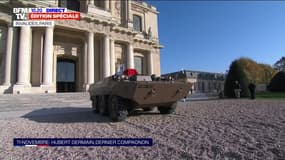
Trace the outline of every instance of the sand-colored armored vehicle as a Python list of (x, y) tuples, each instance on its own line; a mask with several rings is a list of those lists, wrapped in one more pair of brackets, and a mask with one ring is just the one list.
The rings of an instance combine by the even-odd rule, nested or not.
[(176, 107), (177, 101), (183, 98), (188, 94), (192, 84), (184, 81), (176, 81), (169, 77), (160, 77), (141, 75), (137, 74), (136, 70), (132, 69), (127, 69), (121, 74), (116, 74), (112, 76), (106, 78), (96, 83), (91, 85), (89, 89), (90, 97), (92, 104), (92, 108), (94, 112), (99, 113), (103, 115), (108, 115), (114, 121), (121, 121), (125, 119), (128, 114), (141, 107), (144, 111), (148, 111), (155, 107), (159, 110), (161, 114), (169, 114), (174, 112)]

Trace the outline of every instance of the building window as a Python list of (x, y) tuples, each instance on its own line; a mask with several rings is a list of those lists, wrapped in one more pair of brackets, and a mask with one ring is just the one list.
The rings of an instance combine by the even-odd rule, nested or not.
[(134, 57), (134, 62), (135, 68), (139, 74), (143, 74), (143, 57), (137, 56)]
[(105, 5), (104, 1), (100, 0), (95, 0), (94, 3), (95, 6), (101, 9), (104, 9), (105, 7)]
[(67, 0), (59, 0), (59, 7), (67, 8)]
[(80, 0), (59, 0), (59, 7), (61, 7), (76, 11), (80, 11)]
[(115, 60), (116, 58), (115, 64), (116, 72), (117, 72), (120, 66), (121, 65), (125, 65), (123, 66), (127, 67), (127, 52), (126, 45), (122, 44), (115, 44)]
[(117, 58), (115, 64), (115, 68), (116, 72), (119, 72), (120, 66), (123, 65), (124, 65), (125, 68), (127, 66), (123, 63), (121, 58)]
[(142, 18), (141, 17), (137, 15), (133, 15), (133, 26), (135, 31), (141, 32), (142, 30)]

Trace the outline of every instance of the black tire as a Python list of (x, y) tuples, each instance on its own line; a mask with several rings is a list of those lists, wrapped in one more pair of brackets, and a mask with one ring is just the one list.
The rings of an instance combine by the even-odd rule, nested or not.
[(102, 115), (108, 115), (107, 102), (106, 96), (98, 96), (98, 103), (97, 101), (98, 105), (98, 112)]
[(116, 122), (123, 121), (127, 118), (128, 114), (127, 107), (124, 105), (126, 105), (122, 100), (120, 97), (115, 96), (111, 96), (109, 99), (108, 109), (109, 111), (109, 115), (112, 121)]
[(173, 103), (172, 105), (168, 106), (162, 106), (158, 107), (158, 111), (159, 110), (161, 114), (170, 114), (174, 113), (177, 105), (177, 102)]
[(92, 104), (92, 112), (97, 113), (99, 113), (98, 102), (98, 97), (95, 96), (91, 98)]
[(154, 107), (146, 107), (148, 108), (143, 108), (144, 111), (153, 111), (154, 109)]

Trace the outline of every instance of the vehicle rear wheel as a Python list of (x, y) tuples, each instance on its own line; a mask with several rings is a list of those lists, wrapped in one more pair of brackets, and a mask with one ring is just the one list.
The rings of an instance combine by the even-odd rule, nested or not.
[(107, 104), (106, 101), (107, 103), (106, 98), (105, 96), (98, 96), (98, 110), (101, 115), (108, 115), (107, 105), (105, 104)]
[(177, 105), (177, 102), (173, 103), (172, 105), (168, 106), (162, 106), (158, 107), (158, 111), (159, 110), (161, 114), (170, 114), (174, 113)]
[(92, 98), (91, 96), (92, 106), (92, 111), (95, 113), (99, 113), (98, 102), (98, 97), (97, 96), (93, 96)]
[(117, 121), (122, 121), (126, 119), (128, 114), (127, 107), (124, 105), (126, 105), (120, 97), (116, 96), (111, 96), (109, 100), (108, 108), (109, 112), (109, 115), (112, 120), (112, 121), (119, 122)]

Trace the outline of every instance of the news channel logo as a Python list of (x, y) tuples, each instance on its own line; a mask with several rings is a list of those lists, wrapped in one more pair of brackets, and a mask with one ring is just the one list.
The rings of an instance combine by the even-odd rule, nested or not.
[(54, 21), (57, 20), (80, 20), (80, 12), (71, 12), (66, 9), (68, 8), (13, 8), (13, 17), (12, 15), (13, 21), (13, 26), (16, 27), (26, 26), (37, 27), (49, 27), (54, 26)]

